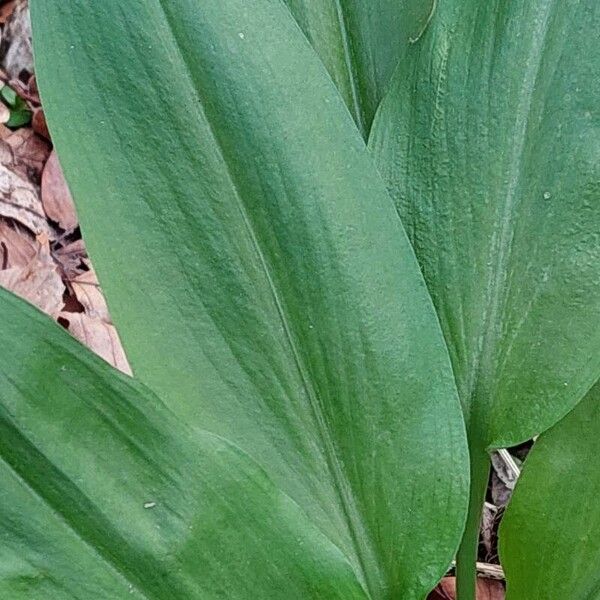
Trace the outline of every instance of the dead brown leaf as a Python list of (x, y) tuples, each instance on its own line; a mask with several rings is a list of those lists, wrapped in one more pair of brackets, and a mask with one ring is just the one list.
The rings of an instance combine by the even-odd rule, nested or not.
[(72, 280), (82, 273), (85, 269), (81, 268), (87, 258), (87, 254), (83, 240), (79, 239), (55, 250), (53, 253), (55, 259), (60, 265), (66, 278)]
[(73, 279), (71, 281), (72, 288), (78, 300), (84, 308), (86, 314), (92, 318), (100, 319), (110, 324), (110, 318), (108, 308), (102, 292), (99, 285), (95, 271), (92, 269), (82, 273)]
[(15, 168), (15, 164), (11, 149), (4, 142), (0, 142), (0, 216), (11, 218), (19, 222), (36, 235), (44, 234), (51, 238), (55, 237), (54, 233), (48, 223), (43, 208), (38, 189), (25, 175), (22, 171)]
[(44, 112), (42, 108), (36, 108), (33, 113), (31, 124), (34, 131), (39, 135), (48, 140), (50, 140), (50, 135), (47, 124)]
[(10, 114), (11, 116), (10, 110), (6, 105), (0, 102), (0, 124), (3, 124), (7, 123), (10, 119)]
[(41, 188), (41, 197), (43, 206), (47, 216), (61, 227), (64, 231), (71, 231), (75, 229), (78, 223), (75, 206), (69, 189), (60, 165), (57, 153), (53, 150), (47, 161), (42, 175)]
[(44, 167), (51, 153), (51, 146), (49, 142), (34, 132), (32, 128), (24, 127), (12, 132), (5, 140), (12, 150), (14, 161), (14, 166), (16, 170), (22, 170), (25, 176), (32, 180), (34, 183), (39, 184)]
[[(0, 123), (0, 140), (5, 141), (11, 135), (12, 135), (13, 131), (4, 125)], [(11, 160), (12, 158), (12, 151), (11, 153)]]
[(492, 500), (497, 507), (505, 507), (508, 503), (517, 481), (520, 471), (520, 460), (509, 453), (508, 450), (499, 450), (491, 454), (492, 467), (491, 488), (490, 488)]
[[(502, 582), (496, 580), (479, 578), (477, 581), (477, 600), (504, 600), (505, 596), (505, 591)], [(428, 600), (456, 600), (456, 581), (454, 577), (445, 577), (434, 591), (429, 595)]]
[(84, 313), (63, 312), (60, 316), (60, 322), (66, 325), (71, 334), (111, 365), (123, 372), (131, 376), (132, 372), (126, 357), (115, 327), (99, 318), (94, 318)]
[(33, 71), (33, 58), (31, 24), (27, 0), (18, 0), (7, 18), (3, 33), (2, 48), (3, 52), (1, 59), (2, 66), (11, 78), (27, 81), (28, 77)]
[(485, 555), (485, 560), (488, 561), (497, 557), (497, 527), (499, 520), (499, 509), (494, 505), (488, 502), (485, 502), (482, 515), (481, 532), (481, 539), (486, 552)]
[(34, 237), (25, 228), (19, 227), (16, 223), (0, 218), (0, 246), (2, 250), (0, 253), (0, 269), (5, 269), (17, 267), (24, 267), (30, 263), (36, 255), (37, 249)]
[(56, 266), (50, 254), (47, 239), (41, 237), (34, 257), (27, 265), (11, 267), (0, 271), (0, 285), (35, 305), (44, 312), (56, 318), (64, 306), (63, 295), (65, 288)]
[(0, 24), (5, 24), (9, 20), (12, 15), (19, 0), (11, 0), (0, 7)]

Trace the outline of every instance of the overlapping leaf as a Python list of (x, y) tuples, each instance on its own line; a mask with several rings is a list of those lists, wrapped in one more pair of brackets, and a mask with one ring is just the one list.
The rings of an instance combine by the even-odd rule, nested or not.
[(600, 23), (600, 4), (594, 0), (448, 0), (440, 2), (427, 30), (415, 44), (408, 45), (372, 128), (370, 145), (410, 237), (435, 304), (450, 351), (470, 438), (473, 488), (466, 536), (459, 558), (459, 595), (466, 600), (474, 596), (474, 564), (480, 513), (488, 474), (486, 449), (516, 444), (543, 430), (565, 415), (583, 396), (600, 375), (600, 146), (599, 77), (600, 46), (595, 41)]
[(187, 428), (149, 390), (117, 372), (86, 350), (46, 317), (0, 289), (0, 307), (3, 349), (0, 353), (0, 514), (1, 526), (0, 597), (14, 600), (129, 599), (202, 600), (226, 598), (246, 600), (260, 592), (262, 598), (327, 598), (362, 600), (368, 598), (345, 555), (311, 523), (302, 509), (273, 485), (262, 469), (243, 452), (217, 436)]
[[(344, 555), (364, 593), (371, 598), (419, 598), (434, 584), (450, 560), (462, 525), (466, 479), (464, 435), (449, 360), (426, 288), (390, 199), (333, 84), (283, 4), (277, 0), (225, 0), (219, 3), (109, 0), (100, 5), (47, 0), (32, 3), (40, 85), (50, 126), (74, 197), (88, 245), (134, 372), (189, 426), (209, 430), (233, 442), (262, 466), (281, 492), (294, 500), (317, 530)], [(246, 584), (220, 553), (221, 583), (243, 596)], [(270, 597), (272, 579), (255, 585), (255, 594)], [(221, 551), (217, 535), (204, 543)], [(267, 543), (270, 555), (278, 552), (280, 542)], [(317, 588), (306, 597), (329, 597)]]
[(435, 0), (327, 0), (285, 0), (295, 18), (324, 63), (343, 97), (362, 135), (367, 138), (375, 113), (384, 94), (404, 46), (419, 36), (434, 8)]
[(522, 475), (501, 528), (501, 554), (509, 582), (507, 598), (513, 600), (593, 600), (600, 598), (600, 480), (597, 463), (600, 452), (600, 386), (596, 385), (579, 406), (538, 440), (528, 458)]
[(417, 44), (409, 47), (374, 127), (371, 146), (402, 216), (437, 307), (452, 356), (458, 387), (471, 427), (488, 447), (517, 443), (552, 424), (582, 397), (600, 372), (600, 210), (600, 151), (598, 98), (600, 83), (596, 76), (600, 47), (592, 40), (600, 22), (600, 5), (593, 0), (488, 2), (450, 0), (440, 4), (427, 32)]

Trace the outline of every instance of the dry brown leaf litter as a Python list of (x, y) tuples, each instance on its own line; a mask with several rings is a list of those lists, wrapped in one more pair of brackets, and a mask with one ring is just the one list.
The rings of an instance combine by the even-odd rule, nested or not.
[(57, 224), (63, 231), (68, 232), (74, 231), (78, 224), (75, 206), (70, 192), (62, 171), (56, 151), (53, 150), (47, 160), (42, 174), (41, 185), (41, 198), (44, 210), (47, 217)]
[(0, 271), (0, 285), (20, 296), (54, 318), (58, 318), (64, 304), (63, 297), (65, 287), (59, 274), (55, 263), (50, 253), (49, 242), (46, 236), (40, 235), (36, 241), (37, 245), (36, 253), (31, 261), (26, 265), (6, 268)]
[[(505, 592), (503, 583), (499, 581), (490, 579), (478, 579), (477, 584), (477, 600), (504, 600), (505, 596)], [(445, 577), (432, 594), (431, 593), (428, 600), (456, 600), (456, 582), (454, 577)]]
[(18, 0), (4, 4), (0, 13), (0, 21), (4, 26), (2, 30), (2, 37), (0, 43), (0, 54), (2, 58), (2, 66), (11, 78), (26, 81), (29, 75), (33, 74), (33, 58), (31, 25), (29, 15), (27, 0)]
[(17, 223), (4, 219), (0, 219), (0, 268), (3, 270), (16, 267), (24, 267), (32, 261), (37, 251), (37, 247), (34, 236), (24, 227), (19, 226)]

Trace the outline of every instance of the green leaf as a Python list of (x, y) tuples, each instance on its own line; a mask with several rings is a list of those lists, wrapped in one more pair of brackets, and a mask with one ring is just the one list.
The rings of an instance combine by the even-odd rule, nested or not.
[(218, 2), (138, 0), (107, 0), (101, 4), (45, 0), (32, 3), (37, 71), (48, 122), (77, 205), (83, 232), (134, 371), (183, 421), (231, 440), (264, 468), (277, 487), (299, 505), (313, 524), (344, 554), (370, 598), (421, 598), (442, 574), (453, 556), (464, 520), (467, 471), (464, 431), (447, 351), (417, 262), (382, 181), (335, 87), (289, 13), (280, 0), (225, 0)]
[(600, 560), (600, 480), (597, 463), (600, 452), (600, 385), (596, 385), (583, 401), (566, 417), (538, 439), (526, 461), (524, 469), (501, 527), (501, 554), (508, 581), (507, 600), (597, 600), (600, 596), (600, 573), (598, 567)]
[(11, 110), (10, 111), (10, 117), (6, 124), (6, 126), (13, 128), (20, 127), (29, 123), (33, 114), (29, 109), (27, 103), (11, 88), (7, 85), (3, 85), (0, 89), (0, 96)]
[(428, 31), (407, 53), (376, 121), (370, 144), (412, 241), (437, 308), (453, 360), (459, 392), (472, 429), (488, 447), (510, 446), (542, 431), (568, 412), (596, 380), (600, 372), (600, 212), (596, 209), (600, 196), (600, 111), (598, 106), (600, 47), (593, 39), (600, 22), (600, 4), (593, 0), (486, 2), (449, 0), (440, 4)]
[(16, 107), (19, 98), (17, 93), (9, 86), (4, 83), (0, 89), (0, 95), (7, 105), (12, 108)]
[(286, 598), (301, 600), (312, 598), (366, 600), (366, 595), (342, 552), (312, 524), (300, 507), (273, 485), (262, 469), (243, 452), (217, 436), (187, 428), (146, 388), (123, 376), (84, 349), (64, 331), (30, 306), (0, 289), (0, 309), (3, 345), (0, 356), (0, 515), (2, 543), (0, 551), (0, 597), (14, 600), (111, 599), (220, 599), (245, 600), (258, 594), (262, 598), (280, 598), (284, 588)]
[(435, 0), (323, 0), (285, 0), (296, 20), (319, 55), (337, 86), (363, 136), (367, 137), (376, 111), (388, 85), (402, 50), (411, 40), (417, 37), (425, 25), (434, 5)]
[(595, 0), (447, 0), (440, 2), (426, 31), (404, 54), (373, 125), (370, 146), (406, 227), (437, 310), (449, 349), (465, 415), (471, 451), (471, 500), (466, 532), (458, 559), (459, 599), (474, 598), (474, 567), (480, 518), (489, 467), (486, 449), (516, 445), (549, 427), (574, 407), (600, 375), (600, 145), (599, 77), (600, 47), (596, 42), (600, 19), (600, 4)]
[(24, 106), (11, 110), (9, 119), (6, 123), (6, 126), (13, 128), (17, 128), (26, 125), (31, 121), (32, 113), (25, 105)]

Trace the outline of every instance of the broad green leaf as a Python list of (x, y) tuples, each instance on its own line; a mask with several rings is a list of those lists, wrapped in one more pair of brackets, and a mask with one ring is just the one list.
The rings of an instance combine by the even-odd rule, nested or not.
[(600, 479), (597, 462), (600, 451), (600, 386), (596, 385), (581, 403), (565, 418), (539, 438), (529, 456), (501, 527), (501, 555), (508, 581), (507, 600), (598, 600), (600, 595)]
[(364, 600), (368, 599), (344, 554), (312, 524), (303, 510), (277, 488), (260, 467), (244, 453), (218, 436), (188, 429), (147, 389), (117, 372), (83, 348), (63, 330), (25, 303), (0, 290), (0, 320), (2, 335), (0, 365), (0, 597), (12, 600), (110, 600), (127, 599), (202, 600), (264, 598)]
[(514, 445), (549, 427), (572, 408), (600, 376), (600, 114), (599, 43), (600, 3), (593, 0), (447, 0), (440, 2), (426, 31), (403, 55), (374, 123), (369, 144), (409, 235), (437, 310), (453, 362), (455, 378), (465, 414), (471, 454), (471, 492), (469, 516), (458, 558), (458, 598), (468, 600), (475, 598), (475, 563), (481, 511), (490, 467), (486, 449)]
[(135, 374), (192, 427), (202, 428), (228, 439), (253, 458), (345, 556), (371, 598), (422, 598), (451, 560), (463, 522), (466, 479), (464, 429), (446, 349), (427, 290), (392, 203), (336, 88), (281, 0), (164, 1), (152, 0), (105, 0), (102, 4), (39, 0), (32, 7), (38, 75), (48, 121), (78, 207), (82, 229)]
[(519, 443), (553, 424), (577, 403), (600, 375), (600, 109), (599, 46), (600, 4), (595, 0), (447, 0), (440, 3), (427, 31), (405, 54), (374, 125), (370, 145), (402, 217), (437, 308), (453, 362), (457, 383), (471, 433), (488, 448)]
[(295, 18), (324, 63), (337, 86), (363, 136), (367, 137), (376, 111), (393, 73), (403, 48), (418, 37), (425, 26), (434, 6), (435, 0), (327, 0), (285, 0)]

